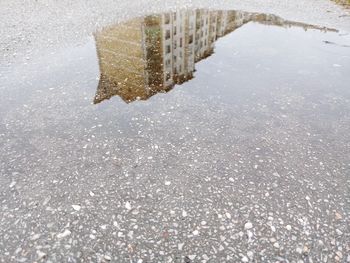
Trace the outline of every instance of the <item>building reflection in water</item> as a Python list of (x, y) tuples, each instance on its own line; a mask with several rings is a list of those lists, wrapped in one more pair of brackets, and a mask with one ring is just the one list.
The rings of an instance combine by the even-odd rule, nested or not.
[(219, 38), (233, 31), (246, 23), (253, 21), (261, 23), (287, 27), (294, 26), (302, 27), (306, 30), (310, 28), (324, 30), (324, 28), (284, 20), (274, 15), (243, 12), (239, 11), (223, 11), (199, 9), (200, 10), (185, 10), (154, 15), (134, 19), (127, 22), (106, 28), (95, 34), (95, 38), (98, 56), (100, 72), (100, 79), (94, 101), (95, 105), (116, 95), (121, 97), (127, 103), (137, 100), (145, 100), (159, 92), (167, 92), (176, 84), (181, 84), (193, 78), (193, 74), (195, 70), (195, 63), (213, 54), (215, 41)]

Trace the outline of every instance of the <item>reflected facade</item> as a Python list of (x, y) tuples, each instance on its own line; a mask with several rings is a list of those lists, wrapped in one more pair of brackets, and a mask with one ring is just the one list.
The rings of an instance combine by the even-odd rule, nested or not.
[(324, 28), (284, 20), (274, 15), (236, 11), (210, 10), (200, 9), (198, 10), (182, 10), (132, 19), (127, 22), (106, 28), (95, 34), (95, 38), (100, 70), (100, 78), (94, 101), (95, 105), (114, 96), (119, 96), (127, 103), (137, 100), (145, 100), (157, 93), (170, 91), (177, 84), (181, 84), (194, 78), (195, 64), (213, 54), (216, 40), (232, 32), (241, 26), (251, 21), (267, 24), (288, 27), (293, 26), (302, 27), (306, 30), (310, 29), (329, 30)]

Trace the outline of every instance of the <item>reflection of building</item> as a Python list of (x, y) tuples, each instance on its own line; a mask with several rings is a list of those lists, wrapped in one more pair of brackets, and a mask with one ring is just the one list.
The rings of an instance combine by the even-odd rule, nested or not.
[(98, 56), (101, 75), (94, 103), (98, 103), (113, 96), (118, 95), (127, 103), (136, 100), (145, 100), (159, 92), (165, 92), (169, 90), (176, 84), (180, 84), (191, 79), (195, 70), (195, 63), (213, 54), (215, 40), (233, 31), (249, 21), (282, 26), (300, 26), (306, 28), (323, 29), (313, 26), (286, 21), (274, 15), (251, 13), (236, 11), (212, 11), (200, 9), (198, 10), (186, 10), (173, 12), (133, 19), (125, 23), (103, 29), (95, 35)]
[(98, 88), (94, 103), (98, 103), (115, 95), (118, 95), (126, 101), (132, 101), (139, 97), (142, 99), (148, 98), (151, 90), (161, 89), (163, 84), (162, 67), (162, 58), (160, 42), (161, 35), (160, 28), (160, 20), (156, 18), (150, 17), (145, 19), (135, 19), (123, 24), (105, 29), (96, 35), (96, 43), (101, 74)]

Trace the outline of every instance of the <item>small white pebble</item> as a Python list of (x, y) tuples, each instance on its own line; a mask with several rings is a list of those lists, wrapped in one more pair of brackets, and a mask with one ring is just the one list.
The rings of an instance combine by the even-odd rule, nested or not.
[(130, 202), (126, 202), (125, 204), (125, 208), (128, 210), (131, 210), (132, 208)]
[(80, 211), (81, 207), (80, 205), (72, 205), (73, 209), (77, 211)]
[(34, 234), (34, 235), (30, 237), (30, 240), (34, 241), (35, 240), (39, 239), (41, 235), (39, 234)]
[(251, 222), (247, 222), (244, 226), (244, 229), (247, 230), (252, 228), (253, 226)]
[(104, 259), (108, 261), (111, 261), (111, 257), (108, 255), (104, 255)]
[(65, 229), (64, 232), (57, 234), (57, 238), (60, 239), (70, 235), (71, 233), (72, 232), (67, 229)]
[(341, 251), (337, 251), (336, 254), (340, 259), (344, 256), (343, 255)]
[(247, 235), (250, 240), (253, 236), (253, 233), (251, 231), (247, 230)]
[(171, 182), (169, 181), (165, 181), (165, 185), (167, 186), (171, 185)]
[(38, 259), (36, 260), (44, 259), (42, 258), (46, 257), (46, 253), (43, 252), (39, 250), (35, 252), (38, 254)]
[(248, 262), (249, 261), (248, 257), (244, 256), (241, 258), (242, 263), (243, 262)]
[(254, 253), (252, 251), (248, 251), (247, 254), (247, 256), (251, 259), (253, 259)]
[(275, 172), (272, 174), (276, 177), (280, 177), (280, 175), (276, 172)]

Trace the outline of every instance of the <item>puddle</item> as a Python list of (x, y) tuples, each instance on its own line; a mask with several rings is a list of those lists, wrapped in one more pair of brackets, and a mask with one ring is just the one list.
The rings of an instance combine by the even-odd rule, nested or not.
[[(101, 74), (99, 83), (93, 103), (99, 103), (114, 96), (118, 96), (128, 103), (137, 100), (146, 100), (155, 94), (161, 92), (168, 92), (176, 85), (180, 85), (194, 78), (197, 63), (215, 54), (215, 43), (223, 37), (228, 37), (236, 30), (248, 23), (253, 22), (266, 25), (272, 25), (287, 28), (301, 28), (306, 31), (312, 29), (324, 32), (337, 32), (337, 30), (295, 22), (287, 21), (274, 15), (236, 11), (200, 10), (183, 10), (133, 19), (127, 22), (106, 28), (95, 34), (96, 46)], [(332, 44), (337, 44), (326, 40), (323, 43)], [(215, 71), (215, 67), (211, 70)]]
[[(36, 143), (45, 145), (40, 153), (41, 158), (45, 159), (47, 147), (59, 155), (64, 154), (65, 148), (75, 152), (77, 148), (84, 152), (88, 149), (103, 157), (104, 148), (113, 147), (119, 151), (117, 155), (137, 158), (127, 148), (150, 150), (150, 141), (165, 145), (176, 138), (180, 141), (187, 140), (190, 145), (196, 133), (205, 143), (214, 142), (219, 145), (231, 145), (233, 139), (260, 143), (261, 139), (288, 131), (294, 141), (302, 140), (303, 134), (321, 134), (332, 139), (347, 138), (350, 98), (349, 81), (350, 61), (349, 34), (332, 29), (285, 20), (275, 15), (244, 12), (197, 9), (165, 13), (136, 18), (121, 24), (108, 26), (96, 33), (85, 45), (67, 48), (45, 55), (29, 65), (14, 65), (10, 72), (3, 73), (0, 90), (5, 95), (0, 98), (0, 107), (3, 123), (0, 127), (0, 135), (19, 153), (28, 146), (32, 151)], [(17, 137), (18, 143), (10, 144), (12, 136)], [(335, 128), (339, 134), (331, 137)], [(242, 148), (245, 143), (236, 141)], [(217, 137), (220, 132), (226, 136)]]

